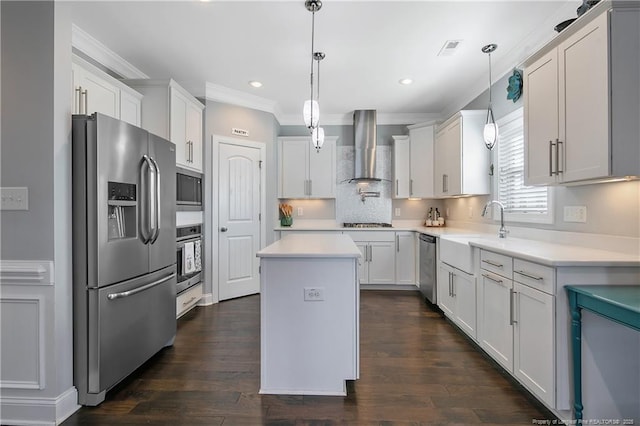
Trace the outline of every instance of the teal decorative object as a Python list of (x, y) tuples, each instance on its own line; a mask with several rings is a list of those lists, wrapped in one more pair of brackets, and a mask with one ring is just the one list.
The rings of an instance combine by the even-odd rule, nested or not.
[(514, 69), (513, 73), (508, 80), (509, 84), (507, 88), (507, 99), (511, 99), (514, 103), (520, 98), (523, 88), (523, 84), (522, 73), (519, 69)]
[(280, 220), (281, 226), (286, 227), (292, 226), (292, 223), (293, 221), (291, 216), (284, 216), (280, 218)]

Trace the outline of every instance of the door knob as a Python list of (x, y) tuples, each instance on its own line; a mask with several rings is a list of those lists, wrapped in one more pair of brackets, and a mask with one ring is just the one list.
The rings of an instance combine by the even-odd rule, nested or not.
[(222, 232), (227, 232), (228, 230), (228, 228), (226, 227), (221, 227), (220, 230)]

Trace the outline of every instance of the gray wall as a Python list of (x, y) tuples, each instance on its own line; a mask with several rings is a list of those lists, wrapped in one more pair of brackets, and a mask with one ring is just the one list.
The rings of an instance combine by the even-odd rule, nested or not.
[[(553, 192), (554, 224), (532, 224), (518, 223), (516, 226), (531, 227), (563, 231), (605, 234), (635, 237), (640, 237), (640, 181), (619, 182), (578, 186), (565, 186), (551, 187)], [(492, 196), (481, 196), (446, 200), (445, 205), (449, 210), (451, 220), (490, 223), (495, 223), (490, 219), (481, 218), (480, 213), (484, 205)], [(511, 72), (498, 80), (493, 86), (492, 99), (494, 114), (496, 120), (522, 106), (522, 98), (516, 103), (506, 99), (506, 89)], [(587, 223), (571, 223), (563, 221), (564, 206), (587, 206)], [(488, 91), (485, 91), (463, 109), (486, 109), (488, 102)]]
[(2, 127), (1, 131), (2, 151), (0, 180), (3, 187), (27, 187), (29, 191), (29, 211), (3, 211), (1, 217), (2, 238), (1, 247), (2, 259), (45, 260), (54, 260), (54, 146), (52, 138), (54, 131), (53, 115), (54, 97), (53, 72), (54, 54), (54, 2), (10, 2), (2, 1), (2, 95)]
[[(71, 230), (71, 28), (70, 7), (68, 3), (47, 1), (31, 2), (14, 2), (2, 1), (0, 5), (2, 113), (1, 132), (1, 185), (27, 187), (29, 191), (29, 211), (3, 211), (1, 215), (1, 237), (2, 263), (13, 260), (27, 261), (25, 265), (42, 265), (52, 273), (51, 281), (35, 285), (6, 277), (0, 282), (2, 297), (17, 318), (3, 316), (0, 349), (10, 351), (13, 345), (32, 346), (22, 352), (29, 357), (35, 354), (44, 360), (42, 366), (35, 366), (35, 374), (40, 376), (42, 388), (18, 389), (8, 386), (1, 389), (2, 412), (2, 424), (10, 417), (35, 424), (53, 424), (75, 408), (75, 394), (72, 383)], [(19, 365), (2, 365), (3, 371), (15, 370), (27, 374), (32, 367), (18, 359)], [(36, 317), (30, 317), (29, 303), (20, 304), (20, 300), (37, 304)], [(22, 401), (10, 410), (2, 410), (15, 399)]]
[[(206, 107), (204, 118), (204, 159), (205, 185), (208, 196), (205, 196), (205, 224), (211, 224), (212, 229), (205, 231), (205, 250), (210, 254), (205, 257), (205, 269), (204, 292), (210, 294), (217, 300), (218, 265), (217, 236), (217, 211), (218, 205), (216, 197), (217, 191), (212, 185), (217, 185), (218, 169), (212, 158), (217, 158), (212, 151), (217, 150), (217, 144), (211, 144), (213, 135), (245, 141), (264, 142), (266, 147), (265, 171), (266, 175), (266, 211), (263, 219), (266, 226), (266, 240), (263, 245), (271, 244), (275, 239), (273, 228), (277, 220), (277, 197), (276, 141), (279, 130), (279, 124), (271, 113), (209, 100), (205, 100)], [(249, 137), (239, 137), (231, 134), (232, 128), (239, 128), (249, 131)]]

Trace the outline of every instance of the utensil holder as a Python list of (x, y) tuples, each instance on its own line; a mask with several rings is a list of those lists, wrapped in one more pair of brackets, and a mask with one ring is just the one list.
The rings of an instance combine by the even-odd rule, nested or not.
[(293, 219), (291, 216), (284, 216), (280, 218), (280, 222), (281, 226), (285, 226), (287, 227), (292, 225)]

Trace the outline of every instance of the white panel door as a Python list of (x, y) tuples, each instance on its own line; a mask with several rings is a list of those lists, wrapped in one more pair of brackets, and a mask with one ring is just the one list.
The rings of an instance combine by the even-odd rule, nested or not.
[(398, 232), (396, 235), (396, 254), (395, 258), (396, 268), (396, 283), (404, 285), (415, 285), (417, 281), (416, 278), (416, 236), (414, 232)]
[(535, 395), (549, 406), (554, 406), (555, 402), (554, 369), (555, 342), (554, 331), (554, 297), (550, 295), (518, 283), (514, 283), (514, 289), (516, 294), (514, 336), (514, 372), (516, 377)]
[(609, 151), (609, 95), (609, 69), (608, 14), (604, 13), (600, 17), (568, 39), (558, 49), (558, 63), (561, 74), (559, 82), (560, 102), (560, 141), (564, 143), (564, 155), (560, 158), (564, 163), (559, 177), (564, 181), (571, 181), (608, 176), (610, 160)]
[(511, 323), (511, 290), (513, 286), (512, 280), (484, 272), (479, 280), (478, 297), (478, 339), (481, 347), (495, 360), (511, 373), (513, 372), (513, 327)]
[(451, 273), (452, 269), (442, 263), (439, 263), (437, 277), (437, 304), (448, 317), (454, 319), (455, 301), (452, 295), (452, 275)]
[(186, 98), (180, 94), (177, 90), (170, 88), (170, 117), (169, 130), (170, 139), (176, 146), (176, 164), (179, 166), (190, 167), (189, 158), (190, 160), (190, 147), (186, 142), (186, 124), (187, 108), (188, 102)]
[(219, 299), (224, 300), (259, 292), (259, 259), (255, 256), (260, 247), (260, 199), (261, 177), (259, 164), (260, 160), (260, 150), (256, 148), (220, 143), (219, 150)]
[(369, 258), (369, 284), (394, 284), (395, 280), (395, 241), (386, 241), (382, 242), (369, 242)]
[(190, 151), (189, 166), (199, 172), (202, 172), (202, 136), (203, 130), (202, 125), (203, 121), (202, 116), (203, 114), (201, 109), (189, 102), (186, 107), (186, 141), (191, 144)]
[(120, 90), (115, 86), (103, 79), (88, 72), (83, 73), (82, 86), (83, 90), (86, 90), (86, 103), (87, 107), (86, 114), (92, 114), (96, 112), (102, 113), (111, 117), (120, 119)]
[(368, 262), (368, 251), (369, 253), (368, 243), (364, 242), (359, 242), (355, 241), (355, 243), (362, 255), (358, 260), (358, 278), (360, 284), (367, 284), (369, 279), (368, 268), (369, 263)]
[(141, 126), (141, 100), (123, 90), (120, 90), (120, 119), (124, 121), (139, 127)]
[(525, 184), (529, 185), (546, 184), (555, 182), (556, 144), (559, 137), (558, 100), (558, 70), (557, 49), (550, 52), (525, 69), (524, 74), (524, 117), (525, 139)]
[(281, 140), (279, 145), (280, 153), (280, 162), (279, 166), (280, 178), (279, 198), (303, 198), (308, 196), (308, 175), (309, 147), (310, 141), (308, 137), (294, 140)]
[(434, 162), (434, 126), (428, 126), (410, 130), (410, 166), (412, 183), (411, 188), (411, 197), (422, 198), (434, 198), (434, 174), (433, 170)]
[(317, 151), (309, 145), (309, 180), (308, 195), (312, 198), (336, 198), (336, 140), (325, 140), (325, 141), (321, 149)]
[(453, 277), (453, 292), (455, 300), (455, 320), (462, 329), (474, 338), (476, 337), (476, 289), (474, 276), (460, 271), (455, 271)]
[(393, 173), (394, 179), (393, 198), (401, 199), (410, 197), (410, 156), (410, 141), (408, 137), (404, 136), (394, 137), (393, 152)]

